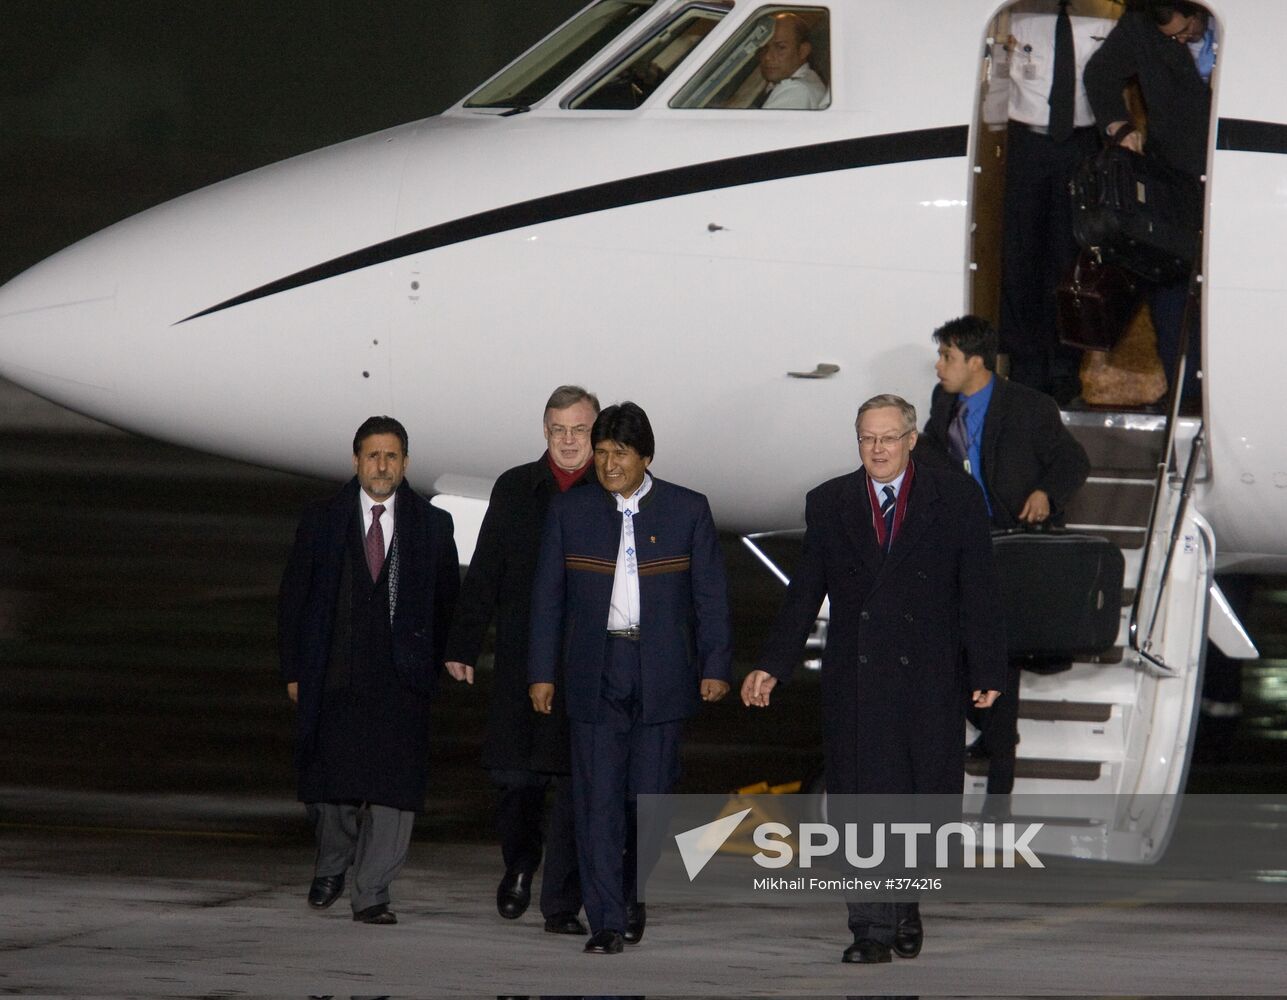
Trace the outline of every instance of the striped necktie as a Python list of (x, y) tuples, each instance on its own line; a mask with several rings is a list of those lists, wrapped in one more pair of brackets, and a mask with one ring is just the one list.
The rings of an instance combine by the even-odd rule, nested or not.
[(970, 471), (969, 456), (969, 435), (966, 420), (968, 409), (968, 403), (960, 400), (948, 427), (948, 440), (950, 456), (961, 465), (966, 471)]
[(385, 559), (385, 552), (384, 539), (381, 522), (381, 517), (385, 510), (384, 505), (376, 504), (371, 507), (372, 521), (371, 526), (365, 537), (365, 555), (372, 580), (377, 581)]
[(888, 552), (892, 542), (896, 501), (893, 485), (885, 485), (883, 491), (885, 498), (881, 505), (881, 511), (885, 524), (885, 551)]

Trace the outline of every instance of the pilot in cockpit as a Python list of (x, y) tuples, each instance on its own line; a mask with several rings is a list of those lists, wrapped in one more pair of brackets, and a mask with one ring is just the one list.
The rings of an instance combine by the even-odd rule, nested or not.
[(790, 12), (776, 14), (773, 35), (760, 51), (759, 58), (760, 73), (768, 85), (756, 102), (756, 106), (766, 109), (813, 110), (826, 107), (829, 102), (828, 86), (809, 63), (812, 48), (809, 26), (803, 18)]

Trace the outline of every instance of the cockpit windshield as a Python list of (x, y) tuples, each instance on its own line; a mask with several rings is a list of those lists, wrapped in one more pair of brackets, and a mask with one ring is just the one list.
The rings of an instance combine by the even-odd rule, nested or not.
[(577, 109), (610, 110), (632, 110), (640, 106), (669, 76), (719, 23), (731, 7), (727, 0), (708, 0), (687, 6), (674, 14), (649, 37), (637, 44), (631, 52), (579, 92), (566, 106)]
[(656, 4), (657, 0), (602, 0), (565, 25), (543, 43), (520, 59), (468, 99), (463, 106), (471, 108), (526, 108), (545, 97), (571, 74), (642, 17)]

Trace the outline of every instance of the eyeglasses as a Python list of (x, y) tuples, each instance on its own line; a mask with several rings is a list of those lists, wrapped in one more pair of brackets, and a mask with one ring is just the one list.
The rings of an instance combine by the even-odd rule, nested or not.
[(578, 425), (570, 427), (566, 427), (561, 425), (547, 425), (546, 430), (550, 437), (557, 439), (563, 439), (569, 437), (576, 439), (582, 439), (590, 435), (591, 428), (585, 425)]
[(1186, 44), (1199, 36), (1201, 27), (1196, 15), (1191, 15), (1182, 21), (1177, 31), (1168, 32), (1165, 25), (1159, 27), (1165, 37), (1178, 42)]
[(859, 435), (858, 442), (861, 448), (870, 449), (878, 445), (883, 449), (887, 449), (891, 448), (912, 432), (909, 430), (897, 435), (885, 435), (878, 437), (871, 435)]

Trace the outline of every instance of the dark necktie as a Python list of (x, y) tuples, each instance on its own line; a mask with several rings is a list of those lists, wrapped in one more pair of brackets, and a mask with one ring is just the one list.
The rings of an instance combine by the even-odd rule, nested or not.
[(968, 403), (960, 402), (957, 406), (955, 413), (950, 422), (948, 429), (949, 450), (952, 458), (963, 467), (968, 469), (969, 445), (969, 437), (966, 422), (966, 417), (968, 410)]
[(1076, 81), (1076, 70), (1073, 32), (1068, 7), (1069, 0), (1061, 0), (1055, 28), (1055, 38), (1052, 83), (1048, 99), (1049, 109), (1049, 136), (1053, 141), (1062, 142), (1071, 137), (1074, 126), (1074, 112)]
[(886, 485), (882, 490), (885, 498), (881, 505), (881, 511), (885, 524), (885, 552), (889, 551), (892, 542), (896, 504), (896, 496), (892, 485)]
[(764, 88), (752, 102), (752, 107), (758, 109), (763, 107), (767, 100), (773, 89), (771, 84), (766, 84)]
[(371, 526), (365, 535), (365, 555), (369, 570), (373, 581), (377, 580), (384, 562), (385, 556), (384, 538), (381, 523), (381, 517), (385, 510), (384, 505), (376, 504), (371, 507), (372, 519)]

